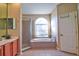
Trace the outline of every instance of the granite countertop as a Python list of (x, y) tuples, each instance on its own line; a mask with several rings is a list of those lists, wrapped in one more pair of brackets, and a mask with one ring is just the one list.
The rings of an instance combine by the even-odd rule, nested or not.
[(0, 41), (0, 46), (4, 45), (13, 41), (18, 39), (18, 37), (12, 37), (11, 39), (7, 39)]

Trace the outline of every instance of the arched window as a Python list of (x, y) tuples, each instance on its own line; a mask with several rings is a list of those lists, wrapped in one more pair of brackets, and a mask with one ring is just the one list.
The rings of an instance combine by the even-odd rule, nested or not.
[(36, 18), (35, 25), (35, 36), (38, 37), (48, 37), (48, 21), (44, 18), (38, 18), (37, 20)]

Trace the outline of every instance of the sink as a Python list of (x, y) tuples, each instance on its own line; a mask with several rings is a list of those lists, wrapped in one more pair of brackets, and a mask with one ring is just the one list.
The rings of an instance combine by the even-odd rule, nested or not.
[(0, 36), (0, 41), (2, 41), (2, 38)]
[(0, 42), (1, 41), (7, 40), (4, 38), (0, 38)]
[(1, 42), (3, 40), (1, 39), (0, 39)]

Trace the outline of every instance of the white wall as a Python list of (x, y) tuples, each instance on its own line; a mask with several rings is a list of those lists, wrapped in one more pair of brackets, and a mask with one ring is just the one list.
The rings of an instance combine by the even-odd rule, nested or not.
[(58, 3), (23, 3), (21, 7), (22, 7), (22, 10), (23, 14), (50, 14), (57, 4)]
[(58, 38), (57, 25), (57, 8), (55, 8), (51, 14), (51, 37), (54, 42), (56, 38), (56, 42), (58, 42)]

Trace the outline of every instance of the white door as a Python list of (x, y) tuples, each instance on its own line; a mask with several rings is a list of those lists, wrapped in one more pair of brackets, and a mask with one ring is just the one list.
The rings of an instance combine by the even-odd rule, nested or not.
[(76, 27), (76, 17), (77, 13), (75, 12), (70, 13), (64, 14), (59, 17), (59, 32), (60, 46), (62, 51), (64, 51), (72, 53), (77, 53), (77, 48), (76, 50), (77, 45), (77, 41), (76, 43), (77, 39), (77, 35), (76, 30), (77, 32)]

